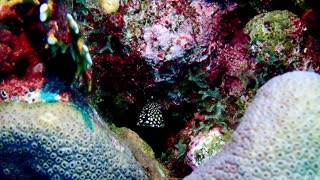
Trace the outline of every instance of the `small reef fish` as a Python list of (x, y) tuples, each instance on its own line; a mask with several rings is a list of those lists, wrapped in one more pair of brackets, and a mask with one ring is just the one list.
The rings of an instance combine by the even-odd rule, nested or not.
[(143, 108), (139, 116), (139, 120), (137, 124), (137, 126), (151, 127), (158, 128), (162, 128), (165, 126), (161, 110), (161, 105), (158, 103), (153, 101), (148, 103), (143, 107)]

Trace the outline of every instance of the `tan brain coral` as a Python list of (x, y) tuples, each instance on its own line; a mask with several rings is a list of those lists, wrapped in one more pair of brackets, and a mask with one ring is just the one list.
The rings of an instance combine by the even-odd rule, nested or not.
[(220, 152), (206, 161), (190, 175), (185, 179), (258, 179), (279, 179), (283, 178), (290, 179), (299, 179), (308, 178), (313, 179), (320, 176), (320, 75), (312, 72), (295, 71), (273, 78), (260, 88), (255, 98), (247, 110), (241, 122), (230, 141)]

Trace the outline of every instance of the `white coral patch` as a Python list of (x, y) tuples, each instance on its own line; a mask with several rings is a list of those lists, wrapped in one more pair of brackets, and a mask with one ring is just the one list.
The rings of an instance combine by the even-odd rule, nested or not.
[[(189, 176), (185, 179), (223, 179), (233, 177), (248, 179), (268, 179), (284, 177), (286, 179), (315, 179), (320, 176), (319, 166), (320, 168), (320, 145), (319, 141), (320, 137), (320, 75), (314, 72), (298, 71), (294, 71), (274, 78), (270, 80), (258, 90), (257, 95), (248, 108), (240, 124), (234, 133), (232, 139), (224, 147), (221, 151), (204, 162)], [(235, 165), (232, 171), (225, 168), (231, 165)]]

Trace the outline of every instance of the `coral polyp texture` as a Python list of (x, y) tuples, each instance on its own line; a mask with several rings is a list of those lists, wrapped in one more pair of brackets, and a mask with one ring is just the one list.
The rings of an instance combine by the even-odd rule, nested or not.
[(294, 71), (276, 77), (270, 80), (258, 90), (257, 95), (248, 108), (232, 138), (224, 147), (221, 151), (204, 162), (190, 175), (185, 178), (188, 179), (270, 179), (271, 177), (283, 179), (301, 179), (308, 178), (313, 179), (320, 176), (320, 141), (320, 75), (313, 72), (301, 71)]
[(63, 179), (147, 179), (143, 169), (134, 158), (132, 154), (112, 132), (107, 128), (105, 124), (93, 115), (88, 115), (69, 105), (61, 103), (36, 103), (32, 104), (15, 102), (11, 103), (0, 102), (0, 117), (1, 124), (0, 131), (0, 175), (1, 179), (5, 178), (22, 179), (46, 178)]

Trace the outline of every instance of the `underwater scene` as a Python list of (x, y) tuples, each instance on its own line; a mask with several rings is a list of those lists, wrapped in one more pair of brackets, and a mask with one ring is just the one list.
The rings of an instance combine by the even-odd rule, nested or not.
[(102, 180), (147, 179), (156, 180), (247, 179), (274, 179), (307, 180), (320, 179), (320, 1), (316, 0), (0, 0), (0, 180), (20, 179), (25, 180), (47, 179), (68, 180)]

